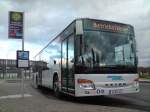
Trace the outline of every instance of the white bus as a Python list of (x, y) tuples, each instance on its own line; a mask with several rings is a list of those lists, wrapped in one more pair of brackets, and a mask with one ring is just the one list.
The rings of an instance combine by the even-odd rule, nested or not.
[(115, 94), (134, 93), (139, 92), (139, 79), (137, 71), (137, 66), (136, 45), (133, 27), (131, 25), (114, 22), (108, 21), (91, 19), (87, 18), (81, 18), (75, 20), (70, 24), (55, 38), (51, 41), (35, 56), (36, 60), (40, 63), (35, 67), (34, 80), (36, 86), (43, 86), (54, 90), (55, 94), (59, 96), (59, 93), (63, 93), (78, 97), (89, 96), (110, 95)]

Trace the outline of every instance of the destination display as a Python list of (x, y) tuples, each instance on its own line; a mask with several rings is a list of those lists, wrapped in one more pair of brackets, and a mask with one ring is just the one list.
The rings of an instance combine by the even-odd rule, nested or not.
[(93, 25), (94, 28), (101, 29), (110, 30), (119, 32), (128, 31), (128, 28), (127, 27), (114, 24), (111, 24), (99, 23), (94, 22)]
[(102, 21), (98, 20), (100, 21), (89, 20), (85, 20), (84, 23), (84, 29), (87, 30), (85, 29), (89, 30), (87, 29), (92, 30), (102, 30), (107, 31), (118, 32), (127, 33), (129, 30), (130, 29), (128, 25), (116, 23), (114, 22)]

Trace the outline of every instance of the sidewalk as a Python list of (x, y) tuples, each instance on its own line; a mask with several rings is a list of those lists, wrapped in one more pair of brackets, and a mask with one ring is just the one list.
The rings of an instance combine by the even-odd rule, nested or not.
[(4, 80), (0, 80), (0, 84), (4, 82)]

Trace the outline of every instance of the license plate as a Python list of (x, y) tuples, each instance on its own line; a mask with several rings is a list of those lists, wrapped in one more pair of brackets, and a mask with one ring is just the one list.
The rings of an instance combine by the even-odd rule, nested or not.
[(109, 94), (121, 94), (122, 93), (122, 89), (117, 89), (113, 90), (109, 90)]

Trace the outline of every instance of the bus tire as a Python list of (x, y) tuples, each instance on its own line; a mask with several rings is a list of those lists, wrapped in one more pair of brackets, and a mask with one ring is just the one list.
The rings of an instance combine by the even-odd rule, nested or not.
[(59, 98), (60, 98), (61, 95), (59, 94), (61, 94), (59, 90), (59, 80), (57, 75), (55, 75), (53, 79), (53, 87), (54, 95)]

